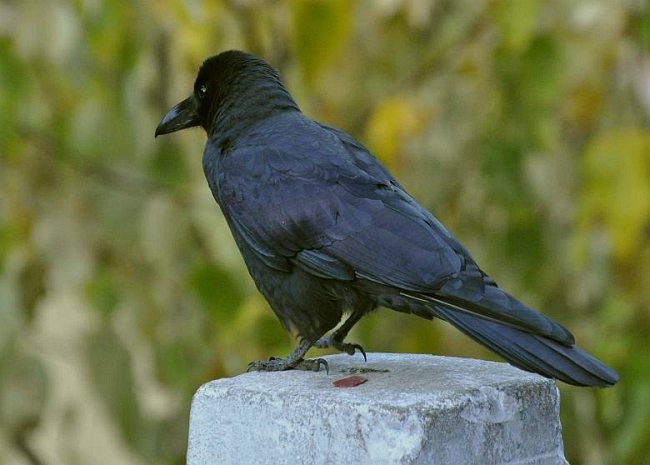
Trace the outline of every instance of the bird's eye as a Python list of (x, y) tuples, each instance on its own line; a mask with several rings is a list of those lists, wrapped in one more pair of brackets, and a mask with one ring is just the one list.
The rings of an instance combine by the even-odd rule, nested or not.
[(206, 96), (207, 90), (207, 86), (204, 84), (200, 86), (198, 94), (199, 98), (201, 99)]

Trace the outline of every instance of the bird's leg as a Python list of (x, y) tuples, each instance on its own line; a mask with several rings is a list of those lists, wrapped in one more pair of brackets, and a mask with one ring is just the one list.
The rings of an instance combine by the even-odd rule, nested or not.
[(347, 319), (339, 328), (329, 335), (321, 338), (314, 344), (315, 347), (322, 348), (327, 348), (332, 347), (340, 351), (353, 355), (357, 350), (362, 353), (364, 360), (367, 360), (366, 354), (361, 345), (354, 343), (350, 343), (344, 342), (344, 340), (353, 326), (360, 320), (364, 313), (360, 311), (353, 311)]
[(316, 359), (305, 359), (303, 358), (306, 353), (313, 344), (313, 343), (305, 339), (303, 339), (295, 350), (288, 355), (285, 359), (272, 357), (267, 361), (254, 361), (249, 363), (247, 371), (280, 371), (294, 369), (309, 371), (319, 371), (322, 365), (329, 373), (329, 368), (326, 360), (320, 358)]

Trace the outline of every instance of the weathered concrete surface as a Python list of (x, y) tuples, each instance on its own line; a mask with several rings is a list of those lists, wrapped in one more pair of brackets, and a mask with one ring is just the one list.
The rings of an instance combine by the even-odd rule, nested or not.
[[(327, 357), (331, 374), (294, 371), (271, 373), (251, 373), (207, 383), (198, 390), (192, 403), (187, 461), (189, 465), (224, 464), (291, 464), (475, 464), (546, 465), (565, 464), (559, 417), (559, 394), (553, 381), (517, 369), (507, 364), (427, 355), (369, 353), (367, 364), (360, 356), (338, 355)], [(331, 382), (351, 375), (340, 371), (351, 367), (385, 369), (390, 372), (358, 373), (369, 380), (354, 388), (336, 388)]]

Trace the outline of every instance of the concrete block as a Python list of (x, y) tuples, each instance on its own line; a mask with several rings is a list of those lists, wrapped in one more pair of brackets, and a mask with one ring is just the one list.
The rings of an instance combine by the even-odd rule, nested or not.
[[(291, 371), (271, 373), (250, 373), (206, 383), (197, 391), (192, 402), (187, 461), (189, 465), (223, 464), (254, 465), (309, 464), (469, 464), (565, 465), (559, 415), (559, 395), (554, 381), (516, 369), (508, 364), (428, 355), (369, 353), (367, 363), (358, 355), (341, 354), (326, 357), (331, 373)], [(335, 387), (332, 382), (355, 374), (368, 379), (364, 384), (347, 388)]]

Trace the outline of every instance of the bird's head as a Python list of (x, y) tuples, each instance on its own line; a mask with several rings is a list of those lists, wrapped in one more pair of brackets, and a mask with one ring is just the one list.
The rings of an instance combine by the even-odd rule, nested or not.
[(208, 134), (240, 129), (246, 125), (263, 118), (276, 111), (291, 110), (298, 110), (297, 106), (282, 83), (278, 74), (267, 62), (250, 54), (239, 51), (226, 51), (207, 59), (200, 68), (194, 86), (192, 95), (171, 108), (162, 119), (156, 129), (155, 136), (166, 134), (186, 128), (200, 126), (204, 128)]

